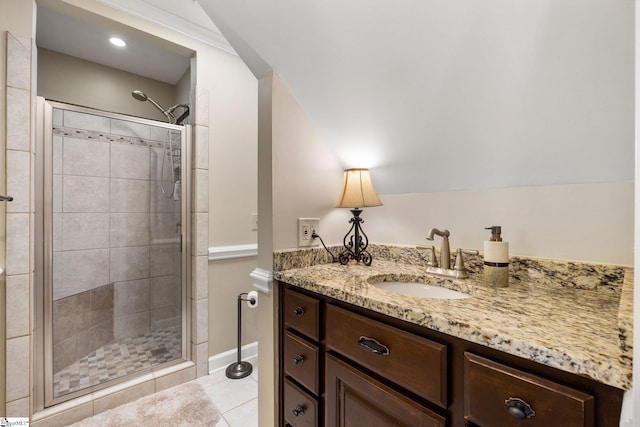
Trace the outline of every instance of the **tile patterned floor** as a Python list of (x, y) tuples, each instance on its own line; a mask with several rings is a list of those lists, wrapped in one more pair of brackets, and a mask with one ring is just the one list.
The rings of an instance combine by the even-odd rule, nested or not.
[(258, 376), (257, 367), (257, 357), (245, 359), (252, 364), (254, 369), (251, 375), (242, 379), (230, 379), (226, 378), (224, 369), (215, 372), (207, 376), (202, 377), (196, 380), (205, 390), (214, 404), (222, 414), (222, 418), (215, 427), (258, 427), (258, 393), (257, 380)]
[(58, 397), (75, 391), (121, 377), (133, 372), (151, 367), (181, 357), (181, 328), (174, 327), (152, 332), (140, 337), (124, 339), (104, 346), (54, 375), (54, 396)]

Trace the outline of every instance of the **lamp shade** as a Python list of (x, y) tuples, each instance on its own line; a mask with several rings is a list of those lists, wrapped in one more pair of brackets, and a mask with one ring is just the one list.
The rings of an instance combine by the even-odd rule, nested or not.
[(353, 208), (378, 206), (382, 205), (371, 180), (370, 174), (368, 169), (356, 168), (358, 169), (349, 169), (344, 171), (344, 176), (341, 191), (336, 204), (337, 208)]

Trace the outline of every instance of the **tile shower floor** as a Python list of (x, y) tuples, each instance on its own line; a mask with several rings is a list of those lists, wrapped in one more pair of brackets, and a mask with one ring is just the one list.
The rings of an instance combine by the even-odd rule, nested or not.
[(181, 357), (181, 327), (172, 327), (166, 329), (153, 331), (140, 337), (123, 339), (104, 346), (55, 374), (54, 379), (54, 396), (60, 396), (108, 381), (122, 377), (130, 373), (155, 366)]

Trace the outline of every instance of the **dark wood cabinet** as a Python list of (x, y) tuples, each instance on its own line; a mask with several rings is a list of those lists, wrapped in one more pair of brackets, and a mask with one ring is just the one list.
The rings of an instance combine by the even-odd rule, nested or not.
[(560, 424), (564, 427), (594, 427), (594, 399), (591, 395), (523, 371), (487, 359), (470, 353), (465, 353), (465, 382), (464, 397), (465, 419), (482, 426), (495, 426), (524, 425), (532, 427), (543, 427)]
[(318, 421), (318, 403), (317, 399), (309, 394), (299, 387), (294, 384), (291, 380), (287, 379), (284, 383), (284, 387), (283, 416), (285, 425), (296, 427), (315, 427), (319, 426)]
[(295, 335), (288, 330), (284, 335), (284, 353), (283, 363), (285, 374), (296, 379), (302, 385), (315, 395), (319, 395), (319, 363), (320, 359), (318, 346), (303, 339)]
[(394, 389), (385, 385), (332, 355), (328, 355), (326, 361), (326, 425), (340, 427), (377, 427), (408, 426), (415, 427), (445, 427), (446, 418), (428, 409)]
[(323, 426), (320, 401), (323, 381), (321, 364), (323, 359), (320, 347), (320, 300), (288, 289), (281, 296), (282, 303), (280, 314), (281, 321), (280, 348), (280, 370), (283, 374), (280, 381), (282, 402), (280, 409), (281, 425), (293, 427), (318, 427)]
[(623, 391), (596, 381), (511, 355), (356, 306), (281, 283), (280, 328), (279, 340), (280, 402), (280, 426), (375, 427), (393, 426), (486, 427), (618, 427)]
[(326, 348), (347, 357), (354, 362), (444, 408), (447, 408), (447, 380), (446, 375), (447, 355), (446, 346), (338, 307), (329, 303), (326, 308)]

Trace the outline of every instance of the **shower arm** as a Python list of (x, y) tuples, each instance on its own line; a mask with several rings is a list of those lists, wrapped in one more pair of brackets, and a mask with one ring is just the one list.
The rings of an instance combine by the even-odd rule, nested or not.
[(178, 104), (171, 107), (167, 110), (168, 113), (173, 115), (173, 113), (176, 109), (180, 107), (184, 109), (183, 113), (176, 119), (175, 119), (174, 123), (180, 125), (184, 119), (185, 121), (186, 117), (188, 117), (190, 112), (189, 105), (190, 104)]
[(165, 115), (169, 121), (170, 124), (174, 124), (176, 121), (176, 119), (172, 112), (173, 111), (172, 109), (166, 110), (160, 106), (157, 102), (150, 98), (147, 98), (147, 101), (151, 103)]

